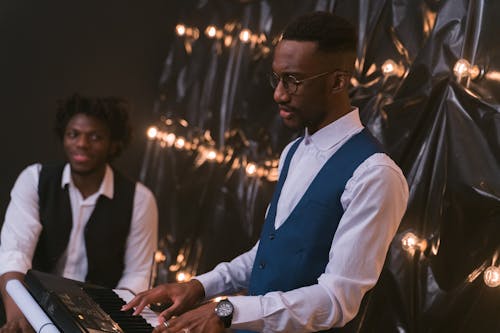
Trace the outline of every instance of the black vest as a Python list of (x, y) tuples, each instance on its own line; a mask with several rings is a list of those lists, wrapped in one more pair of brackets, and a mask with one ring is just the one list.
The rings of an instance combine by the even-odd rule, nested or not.
[[(135, 190), (135, 183), (127, 179), (113, 169), (114, 181), (114, 198), (110, 199), (102, 195), (98, 198), (94, 209), (85, 227), (85, 240), (88, 263), (87, 282), (111, 288), (115, 288), (123, 273), (126, 243), (130, 228)], [(33, 268), (45, 272), (54, 272), (57, 264), (67, 247), (73, 222), (68, 190), (67, 186), (61, 187), (62, 173), (64, 169), (64, 165), (43, 165), (40, 174), (38, 188), (40, 221), (43, 227), (35, 252), (33, 260)]]

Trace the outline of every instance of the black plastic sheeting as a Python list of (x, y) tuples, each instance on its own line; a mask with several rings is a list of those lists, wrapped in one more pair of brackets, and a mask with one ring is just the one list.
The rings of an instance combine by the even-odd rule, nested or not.
[[(350, 19), (359, 29), (358, 61), (351, 92), (353, 105), (359, 106), (363, 122), (379, 139), (402, 168), (410, 187), (409, 206), (391, 248), (378, 284), (365, 298), (359, 315), (341, 331), (348, 332), (500, 332), (500, 288), (485, 285), (483, 272), (490, 266), (497, 266), (500, 247), (500, 51), (498, 44), (500, 1), (433, 0), (251, 1), (185, 1), (179, 7), (179, 23), (198, 28), (198, 34), (179, 36), (171, 46), (160, 81), (160, 92), (155, 111), (159, 116), (158, 130), (184, 137), (191, 147), (177, 148), (166, 140), (149, 140), (141, 177), (157, 195), (160, 210), (163, 259), (158, 260), (156, 283), (174, 280), (177, 272), (200, 273), (210, 270), (217, 262), (230, 259), (252, 246), (258, 237), (264, 214), (275, 183), (264, 176), (248, 176), (246, 169), (249, 162), (268, 170), (286, 143), (297, 135), (282, 127), (268, 82), (273, 46), (282, 28), (293, 17), (312, 10), (328, 10)], [(453, 70), (457, 61), (463, 58), (480, 69), (479, 78), (457, 77)], [(224, 46), (224, 39), (208, 39), (204, 29), (211, 24), (223, 28), (233, 39)], [(245, 28), (266, 39), (260, 43), (242, 43), (237, 35)], [(211, 147), (220, 153), (219, 161), (210, 161), (201, 153)], [(396, 75), (383, 74), (384, 65), (389, 58), (397, 66)], [(403, 247), (409, 232), (416, 236), (418, 246), (409, 250)]]

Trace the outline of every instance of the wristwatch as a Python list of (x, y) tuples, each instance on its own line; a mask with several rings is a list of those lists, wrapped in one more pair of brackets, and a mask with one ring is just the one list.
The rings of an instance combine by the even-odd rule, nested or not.
[(234, 310), (234, 306), (233, 305), (230, 301), (226, 299), (221, 299), (223, 300), (219, 301), (215, 309), (216, 314), (220, 319), (223, 323), (225, 328), (229, 328), (231, 325)]

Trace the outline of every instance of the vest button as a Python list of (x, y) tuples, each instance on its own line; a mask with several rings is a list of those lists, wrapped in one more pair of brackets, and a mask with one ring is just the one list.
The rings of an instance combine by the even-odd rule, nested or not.
[(275, 234), (273, 233), (269, 235), (269, 239), (271, 240), (275, 239)]
[(259, 265), (259, 269), (264, 269), (265, 267), (265, 263), (260, 263)]

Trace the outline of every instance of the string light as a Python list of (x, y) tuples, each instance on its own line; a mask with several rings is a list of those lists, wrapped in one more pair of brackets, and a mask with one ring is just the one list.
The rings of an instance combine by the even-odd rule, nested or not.
[(468, 60), (464, 59), (459, 59), (455, 64), (453, 68), (453, 71), (457, 79), (457, 81), (461, 81), (464, 78), (469, 78), (473, 80), (474, 80), (482, 76), (483, 72), (477, 65), (472, 66)]
[(166, 256), (163, 252), (158, 250), (159, 251), (156, 251), (154, 256), (155, 260), (156, 263), (160, 263), (165, 261), (166, 260)]
[(179, 282), (185, 282), (191, 280), (192, 275), (186, 272), (178, 272), (176, 275), (176, 280)]
[(215, 160), (217, 156), (217, 152), (215, 150), (211, 149), (207, 150), (206, 154), (206, 158), (209, 160)]
[(405, 251), (410, 253), (413, 254), (417, 250), (424, 252), (427, 246), (427, 242), (425, 239), (421, 239), (411, 232), (407, 232), (403, 237), (401, 241), (402, 245), (402, 247)]
[(252, 35), (251, 31), (248, 29), (242, 29), (239, 35), (240, 42), (241, 40), (243, 43), (247, 43), (249, 42)]
[(486, 285), (493, 288), (499, 286), (500, 284), (500, 268), (494, 265), (489, 267), (485, 270), (483, 275), (484, 281)]
[(246, 173), (250, 176), (252, 176), (256, 174), (257, 168), (255, 164), (253, 163), (248, 163), (246, 167)]
[[(194, 163), (197, 168), (207, 161), (221, 163), (231, 163), (231, 170), (239, 169), (243, 167), (246, 173), (249, 177), (256, 177), (265, 179), (270, 182), (276, 182), (278, 178), (278, 159), (272, 160), (267, 160), (263, 162), (257, 163), (253, 161), (247, 161), (247, 156), (239, 157), (233, 157), (234, 149), (229, 146), (220, 152), (214, 148), (215, 143), (207, 131), (202, 137), (195, 137), (189, 140), (183, 136), (178, 136), (172, 131), (176, 125), (181, 125), (180, 131), (189, 126), (188, 122), (182, 119), (174, 119), (169, 118), (165, 119), (161, 119), (161, 126), (150, 126), (146, 132), (147, 136), (150, 140), (156, 140), (161, 148), (173, 147), (178, 150), (198, 152)], [(170, 129), (171, 131), (161, 130), (162, 125)]]
[(398, 64), (391, 59), (387, 59), (382, 65), (381, 68), (383, 75), (387, 77), (394, 76), (401, 77), (403, 76), (405, 72), (405, 68), (402, 64)]
[(147, 135), (149, 139), (155, 139), (157, 136), (158, 132), (158, 128), (154, 126), (150, 126), (147, 131)]
[(183, 24), (177, 24), (175, 29), (178, 36), (184, 36), (186, 32), (186, 26)]
[(179, 137), (175, 140), (175, 144), (174, 144), (177, 149), (181, 149), (185, 146), (186, 142), (186, 141), (183, 137)]
[(215, 26), (211, 25), (209, 25), (205, 30), (205, 34), (210, 38), (215, 38), (217, 34), (217, 30)]

